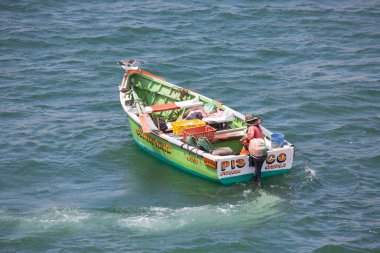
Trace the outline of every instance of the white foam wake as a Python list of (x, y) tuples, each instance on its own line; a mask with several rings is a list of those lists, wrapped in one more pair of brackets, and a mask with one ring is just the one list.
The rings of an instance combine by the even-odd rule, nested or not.
[[(145, 214), (126, 217), (119, 220), (120, 226), (143, 232), (159, 232), (180, 229), (184, 227), (208, 227), (212, 226), (216, 227), (228, 225), (233, 223), (237, 225), (255, 222), (259, 222), (268, 217), (277, 216), (278, 212), (276, 206), (282, 199), (264, 192), (259, 192), (260, 196), (252, 200), (248, 198), (233, 204), (207, 205), (192, 207), (174, 208), (152, 207)], [(252, 191), (243, 192), (244, 196), (253, 195)]]
[(111, 209), (99, 210), (88, 210), (76, 208), (62, 208), (56, 207), (37, 212), (23, 213), (8, 213), (7, 210), (0, 210), (1, 215), (0, 221), (13, 219), (18, 236), (22, 236), (29, 233), (63, 230), (69, 229), (72, 230), (90, 229), (97, 226), (122, 229), (127, 229), (134, 233), (139, 233), (144, 234), (168, 232), (183, 229), (203, 229), (225, 227), (232, 225), (238, 225), (253, 224), (277, 217), (280, 214), (278, 205), (282, 200), (278, 197), (267, 193), (261, 190), (257, 191), (247, 190), (235, 197), (241, 198), (234, 203), (226, 203), (214, 205), (206, 205), (189, 207), (173, 208), (164, 207), (132, 208)]
[(311, 181), (315, 180), (317, 176), (316, 173), (316, 171), (312, 169), (310, 165), (306, 163), (304, 167), (304, 170), (308, 179)]

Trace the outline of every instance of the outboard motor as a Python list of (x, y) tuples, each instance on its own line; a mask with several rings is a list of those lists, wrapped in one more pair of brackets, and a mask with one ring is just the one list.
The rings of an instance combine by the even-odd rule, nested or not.
[(264, 162), (267, 158), (267, 147), (266, 147), (264, 139), (256, 138), (255, 138), (250, 141), (248, 151), (249, 149), (250, 156), (249, 160), (250, 162), (250, 166), (254, 165), (255, 169), (255, 173), (254, 182), (260, 183), (261, 181), (261, 169)]

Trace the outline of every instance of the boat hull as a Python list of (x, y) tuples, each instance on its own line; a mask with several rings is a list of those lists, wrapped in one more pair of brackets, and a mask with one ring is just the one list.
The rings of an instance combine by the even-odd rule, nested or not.
[[(182, 147), (175, 145), (164, 139), (152, 133), (145, 134), (142, 130), (141, 125), (129, 116), (128, 119), (133, 138), (136, 144), (142, 149), (158, 159), (168, 164), (176, 167), (186, 172), (202, 178), (225, 184), (231, 184), (252, 181), (254, 174), (254, 167), (249, 167), (248, 163), (248, 158), (244, 158), (245, 160), (240, 156), (236, 156), (236, 158), (221, 159), (220, 161), (215, 161), (214, 166), (210, 166), (210, 161), (200, 155), (198, 155)], [(273, 170), (266, 161), (263, 165), (261, 177), (266, 177), (281, 174), (287, 172), (290, 168), (277, 169)], [(245, 166), (239, 169), (237, 166), (233, 168), (230, 161), (237, 161), (242, 159)], [(228, 167), (224, 165), (228, 162)]]

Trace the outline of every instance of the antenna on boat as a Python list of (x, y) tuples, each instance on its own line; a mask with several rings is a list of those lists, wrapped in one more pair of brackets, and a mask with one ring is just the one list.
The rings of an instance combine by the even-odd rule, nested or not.
[(139, 61), (131, 59), (127, 60), (121, 61), (118, 61), (119, 66), (120, 64), (122, 68), (126, 70), (136, 70), (138, 69), (140, 64), (144, 64), (144, 62)]

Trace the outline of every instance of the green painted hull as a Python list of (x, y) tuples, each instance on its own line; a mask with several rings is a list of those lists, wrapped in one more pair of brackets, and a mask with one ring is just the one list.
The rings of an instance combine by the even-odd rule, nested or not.
[(129, 122), (131, 130), (134, 140), (140, 148), (148, 152), (155, 157), (169, 164), (177, 167), (185, 171), (198, 176), (211, 180), (215, 181), (219, 181), (218, 179), (216, 170), (208, 167), (204, 164), (203, 157), (195, 155), (195, 154), (183, 149), (182, 148), (172, 144), (165, 140), (158, 137), (153, 134), (143, 134), (141, 128), (133, 119), (129, 118)]
[[(197, 176), (206, 179), (222, 183), (223, 184), (233, 184), (235, 183), (253, 181), (254, 173), (247, 174), (239, 176), (219, 179), (217, 174), (217, 170), (206, 166), (204, 163), (203, 158), (170, 143), (152, 134), (147, 134), (150, 138), (144, 136), (141, 132), (141, 127), (133, 119), (129, 118), (129, 123), (135, 143), (142, 149), (154, 157), (170, 165), (178, 168), (186, 172)], [(282, 170), (280, 171), (262, 171), (262, 178), (268, 177), (285, 173), (289, 170)], [(169, 153), (163, 149), (161, 144), (170, 146), (170, 153)], [(194, 163), (198, 160), (198, 164)]]

